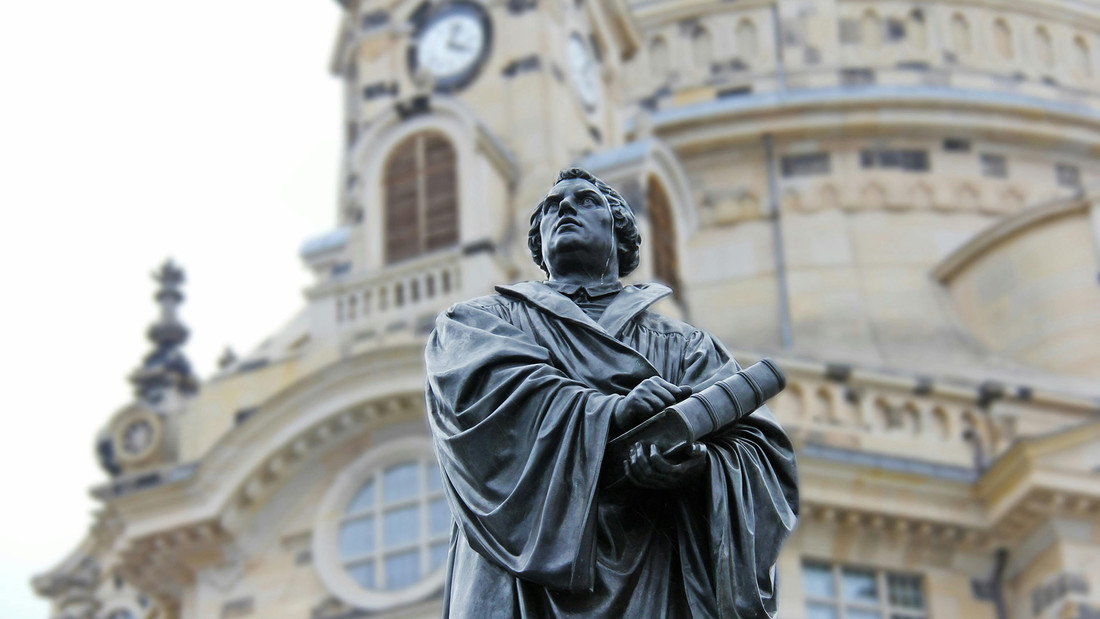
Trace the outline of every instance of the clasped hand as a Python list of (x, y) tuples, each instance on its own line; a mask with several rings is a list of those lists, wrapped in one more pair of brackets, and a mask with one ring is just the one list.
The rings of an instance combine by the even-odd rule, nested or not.
[[(667, 489), (679, 487), (699, 476), (706, 467), (706, 447), (701, 444), (694, 444), (686, 457), (673, 459), (660, 453), (655, 445), (638, 443), (631, 448), (630, 455), (625, 464), (627, 478), (636, 486), (649, 489)], [(689, 397), (693, 391), (690, 386), (678, 386), (659, 377), (652, 377), (642, 382), (623, 398), (613, 415), (612, 432), (616, 435), (636, 426), (670, 406)]]

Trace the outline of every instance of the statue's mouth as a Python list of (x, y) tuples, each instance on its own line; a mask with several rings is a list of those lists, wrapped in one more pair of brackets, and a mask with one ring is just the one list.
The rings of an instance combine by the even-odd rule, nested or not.
[(554, 230), (560, 230), (567, 225), (571, 225), (579, 228), (581, 227), (580, 222), (570, 217), (565, 217), (560, 220), (556, 226)]

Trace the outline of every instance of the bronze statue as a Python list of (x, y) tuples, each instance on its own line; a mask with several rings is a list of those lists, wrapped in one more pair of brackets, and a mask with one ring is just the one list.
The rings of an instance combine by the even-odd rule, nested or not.
[[(532, 215), (528, 247), (549, 280), (497, 287), (497, 294), (457, 304), (439, 317), (426, 349), (429, 418), (455, 525), (451, 545), (443, 615), (459, 617), (772, 617), (776, 612), (775, 565), (781, 546), (797, 523), (798, 505), (795, 458), (790, 441), (766, 407), (752, 411), (782, 386), (782, 374), (761, 363), (743, 372), (716, 338), (689, 325), (651, 312), (648, 307), (671, 291), (658, 283), (623, 287), (619, 280), (638, 265), (640, 239), (632, 209), (616, 191), (583, 169), (566, 169)], [(668, 432), (660, 416), (689, 427), (676, 438), (662, 441)]]

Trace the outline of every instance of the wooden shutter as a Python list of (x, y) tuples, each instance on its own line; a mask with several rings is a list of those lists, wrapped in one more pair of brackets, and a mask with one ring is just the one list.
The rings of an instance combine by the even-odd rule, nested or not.
[(424, 201), (424, 250), (429, 251), (450, 246), (458, 242), (458, 232), (457, 185), (454, 150), (450, 142), (442, 136), (430, 135), (425, 138)]
[(450, 246), (458, 242), (457, 182), (454, 148), (446, 137), (435, 133), (422, 133), (410, 137), (397, 146), (387, 162), (384, 175), (385, 191), (385, 256), (388, 263), (410, 258), (425, 252)]

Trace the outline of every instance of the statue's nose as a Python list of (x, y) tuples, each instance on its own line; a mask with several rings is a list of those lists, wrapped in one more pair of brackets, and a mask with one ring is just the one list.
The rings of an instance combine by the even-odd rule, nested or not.
[(576, 214), (576, 209), (571, 200), (567, 198), (563, 198), (559, 204), (559, 211), (564, 214), (565, 213)]

